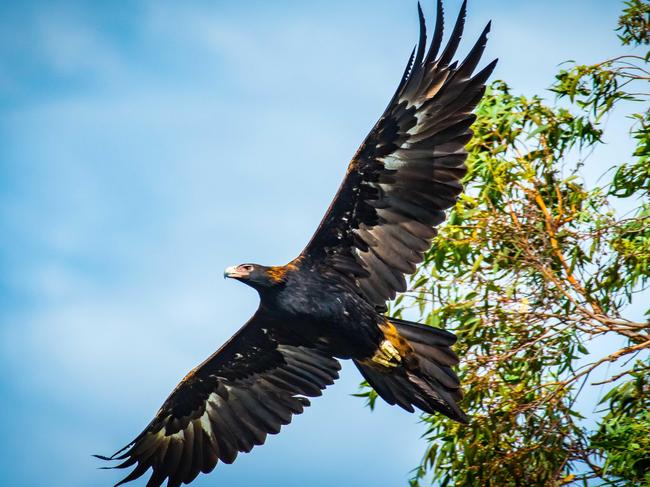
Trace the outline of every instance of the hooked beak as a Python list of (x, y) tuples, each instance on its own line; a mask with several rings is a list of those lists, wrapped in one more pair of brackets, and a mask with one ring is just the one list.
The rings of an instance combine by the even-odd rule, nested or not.
[(237, 266), (229, 266), (231, 267), (227, 267), (224, 271), (224, 279), (227, 278), (240, 278), (245, 277), (245, 274), (239, 271)]

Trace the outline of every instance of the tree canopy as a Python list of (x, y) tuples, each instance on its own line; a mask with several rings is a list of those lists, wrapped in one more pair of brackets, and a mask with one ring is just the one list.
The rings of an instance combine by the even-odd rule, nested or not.
[[(650, 322), (628, 316), (630, 303), (646, 305), (650, 280), (650, 67), (650, 1), (626, 1), (616, 29), (622, 45), (635, 49), (593, 65), (565, 64), (551, 87), (555, 102), (515, 95), (505, 81), (494, 81), (478, 109), (465, 182), (466, 189), (411, 283), (411, 291), (397, 299), (389, 311), (395, 316), (418, 314), (421, 322), (453, 331), (459, 338), (456, 350), (463, 359), (459, 371), (466, 393), (463, 404), (472, 417), (469, 425), (459, 425), (439, 415), (424, 417), (428, 447), (410, 482), (416, 487), (431, 477), (441, 486), (622, 485), (650, 485)], [(605, 124), (611, 112), (623, 108), (634, 113), (629, 118), (629, 132), (635, 151), (620, 156), (594, 185), (581, 176), (590, 171), (591, 156), (606, 140)], [(587, 411), (597, 410), (596, 418), (585, 418), (581, 400), (598, 396)], [(595, 384), (591, 376), (599, 367), (611, 372), (605, 380)], [(373, 407), (376, 394), (367, 388), (361, 393)], [(634, 207), (632, 211), (620, 212), (620, 206)]]

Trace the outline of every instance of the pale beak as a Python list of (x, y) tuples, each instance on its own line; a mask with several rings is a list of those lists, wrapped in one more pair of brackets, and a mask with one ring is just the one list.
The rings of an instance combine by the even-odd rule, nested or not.
[(237, 266), (230, 266), (224, 270), (224, 279), (227, 278), (239, 278), (244, 277), (244, 274), (237, 270)]

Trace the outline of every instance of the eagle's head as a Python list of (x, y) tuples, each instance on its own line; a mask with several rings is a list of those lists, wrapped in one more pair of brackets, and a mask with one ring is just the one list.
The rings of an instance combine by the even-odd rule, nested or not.
[(246, 263), (226, 268), (224, 272), (224, 278), (230, 278), (238, 280), (258, 290), (271, 287), (284, 282), (285, 266), (275, 267), (269, 267), (251, 263)]

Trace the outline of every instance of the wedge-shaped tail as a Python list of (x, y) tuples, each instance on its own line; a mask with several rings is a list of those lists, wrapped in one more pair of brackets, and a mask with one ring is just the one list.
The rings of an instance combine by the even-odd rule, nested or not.
[(456, 342), (456, 336), (446, 331), (403, 320), (391, 318), (390, 323), (396, 331), (398, 339), (406, 345), (395, 347), (403, 354), (395, 365), (385, 365), (371, 361), (354, 361), (366, 380), (385, 401), (392, 405), (396, 404), (408, 411), (413, 412), (414, 406), (429, 414), (439, 412), (459, 422), (468, 423), (467, 417), (457, 404), (462, 398), (459, 379), (450, 367), (458, 363), (458, 358), (450, 347)]

